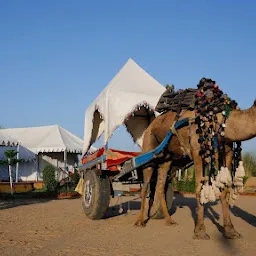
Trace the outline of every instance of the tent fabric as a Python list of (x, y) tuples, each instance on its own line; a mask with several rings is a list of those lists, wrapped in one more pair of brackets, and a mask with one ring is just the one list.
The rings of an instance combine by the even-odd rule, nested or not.
[(25, 147), (27, 148), (35, 154), (47, 152), (62, 152), (66, 150), (70, 153), (82, 153), (83, 142), (82, 140), (65, 129), (58, 125), (52, 125), (50, 126), (31, 127), (25, 128), (16, 128), (6, 129), (0, 130), (0, 135), (4, 133), (12, 137), (21, 143)]
[[(35, 161), (31, 161), (33, 162), (25, 162), (19, 163), (19, 170), (18, 177), (18, 181), (25, 181), (23, 182), (30, 181), (36, 181), (37, 179), (37, 165)], [(0, 182), (9, 182), (9, 173), (8, 164), (1, 164), (0, 167)], [(15, 164), (12, 168), (12, 175), (13, 181), (16, 181), (16, 166)]]
[(18, 145), (18, 141), (13, 138), (1, 130), (0, 131), (1, 131), (0, 134), (0, 146), (16, 146)]
[[(72, 170), (75, 163), (77, 164), (79, 160), (79, 155), (82, 151), (83, 144), (82, 140), (58, 125), (54, 125), (48, 126), (6, 129), (0, 130), (0, 138), (3, 138), (3, 134), (7, 134), (7, 136), (12, 137), (17, 143), (19, 145), (19, 158), (25, 160), (25, 162), (19, 163), (18, 180), (25, 181), (35, 181), (42, 180), (42, 170), (46, 165), (51, 164), (58, 168), (63, 168), (65, 166)], [(0, 180), (9, 180), (8, 165), (0, 165)], [(0, 159), (2, 160), (6, 159), (4, 152), (9, 149), (18, 150), (18, 146), (6, 146), (6, 142), (4, 146), (0, 146)], [(59, 171), (56, 178), (59, 182), (65, 175)], [(64, 153), (65, 149), (67, 152), (67, 160), (64, 164)], [(89, 151), (92, 152), (97, 148), (91, 147)], [(16, 171), (15, 166), (13, 168), (14, 177)]]
[[(21, 145), (19, 147), (19, 159), (23, 159), (26, 162), (30, 162), (35, 160), (36, 158), (36, 157), (35, 153), (26, 148)], [(7, 159), (4, 153), (7, 150), (13, 150), (18, 151), (18, 150), (17, 146), (0, 146), (0, 160), (5, 160)]]
[(104, 133), (104, 146), (106, 144), (116, 128), (124, 123), (128, 131), (137, 145), (141, 146), (142, 142), (143, 134), (148, 125), (157, 114), (154, 109), (160, 97), (166, 89), (162, 85), (146, 72), (131, 59), (129, 59), (126, 63), (100, 94), (87, 109), (85, 113), (84, 136), (83, 155), (86, 154), (91, 145)]

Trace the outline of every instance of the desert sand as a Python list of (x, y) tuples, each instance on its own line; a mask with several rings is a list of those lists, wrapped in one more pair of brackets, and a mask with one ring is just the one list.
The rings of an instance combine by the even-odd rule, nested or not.
[(124, 256), (143, 255), (151, 256), (156, 255), (205, 255), (209, 256), (226, 255), (244, 255), (248, 256), (256, 254), (256, 197), (248, 196), (241, 196), (232, 210), (232, 219), (237, 231), (243, 235), (242, 239), (232, 241), (224, 239), (222, 235), (222, 217), (220, 204), (207, 206), (205, 213), (205, 222), (207, 231), (211, 238), (209, 241), (193, 240), (193, 236), (195, 208), (195, 199), (192, 195), (186, 196), (176, 195), (172, 211), (173, 219), (179, 224), (174, 227), (166, 226), (163, 220), (150, 220), (145, 228), (138, 228), (133, 226), (140, 206), (140, 197), (122, 197), (122, 202), (130, 201), (131, 212), (127, 213), (127, 203), (123, 204), (124, 210), (123, 214), (119, 214), (118, 198), (112, 199), (111, 205), (117, 205), (115, 209), (109, 208), (106, 218), (101, 220), (89, 220), (83, 212), (81, 205), (81, 199), (44, 200), (32, 199), (9, 201), (0, 201), (0, 256), (9, 255), (13, 256), (18, 255), (84, 255), (88, 256), (109, 255), (120, 255)]

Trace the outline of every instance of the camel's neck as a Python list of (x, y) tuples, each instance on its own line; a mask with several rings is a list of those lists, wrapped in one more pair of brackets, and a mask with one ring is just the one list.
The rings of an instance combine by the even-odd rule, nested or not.
[(234, 110), (231, 112), (229, 117), (226, 122), (225, 137), (230, 140), (233, 141), (244, 141), (256, 137), (256, 106), (252, 106), (252, 107), (246, 110)]

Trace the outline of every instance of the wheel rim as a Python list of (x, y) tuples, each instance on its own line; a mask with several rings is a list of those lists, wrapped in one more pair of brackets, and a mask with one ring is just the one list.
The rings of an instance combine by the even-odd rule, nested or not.
[(87, 208), (90, 207), (91, 203), (92, 195), (92, 188), (89, 180), (87, 180), (85, 184), (85, 190), (84, 197), (85, 205)]

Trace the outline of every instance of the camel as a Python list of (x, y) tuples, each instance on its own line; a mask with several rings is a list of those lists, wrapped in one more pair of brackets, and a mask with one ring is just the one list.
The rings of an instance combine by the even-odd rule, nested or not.
[[(242, 110), (236, 109), (231, 111), (230, 116), (226, 119), (225, 138), (226, 166), (231, 170), (232, 154), (232, 142), (240, 142), (254, 138), (256, 135), (256, 102), (255, 100), (253, 106), (246, 110)], [(200, 192), (203, 180), (202, 171), (202, 159), (199, 154), (200, 146), (198, 142), (198, 135), (196, 132), (197, 127), (196, 124), (192, 124), (190, 128), (188, 126), (180, 129), (177, 132), (183, 140), (183, 146), (188, 149), (190, 149), (191, 154), (190, 157), (194, 164), (196, 175), (196, 189), (197, 211), (197, 218), (194, 231), (193, 239), (211, 239), (207, 233), (204, 223), (204, 206), (200, 202)], [(142, 152), (145, 153), (157, 147), (163, 140), (175, 121), (176, 113), (171, 111), (161, 114), (154, 119), (146, 130), (144, 136), (142, 148)], [(159, 164), (157, 174), (156, 195), (160, 202), (164, 217), (167, 225), (175, 225), (176, 223), (171, 217), (168, 212), (164, 193), (164, 189), (166, 182), (168, 172), (171, 168), (172, 161), (170, 155), (166, 154), (164, 162)], [(232, 223), (230, 215), (229, 206), (226, 197), (230, 194), (229, 189), (226, 189), (221, 192), (220, 199), (222, 207), (223, 217), (224, 238), (231, 239), (240, 238), (241, 236), (235, 229)], [(143, 170), (144, 181), (141, 194), (142, 201), (141, 205), (141, 209), (136, 222), (135, 221), (135, 226), (140, 226), (144, 227), (146, 225), (146, 221), (144, 221), (144, 214), (147, 190), (153, 173), (153, 167), (148, 167)], [(168, 145), (168, 152), (173, 154), (176, 156), (184, 156), (184, 150), (182, 150), (180, 142), (177, 136), (173, 136)], [(185, 111), (179, 118), (179, 119), (195, 117), (195, 111)], [(220, 124), (223, 117), (221, 113), (217, 114), (218, 122)]]

